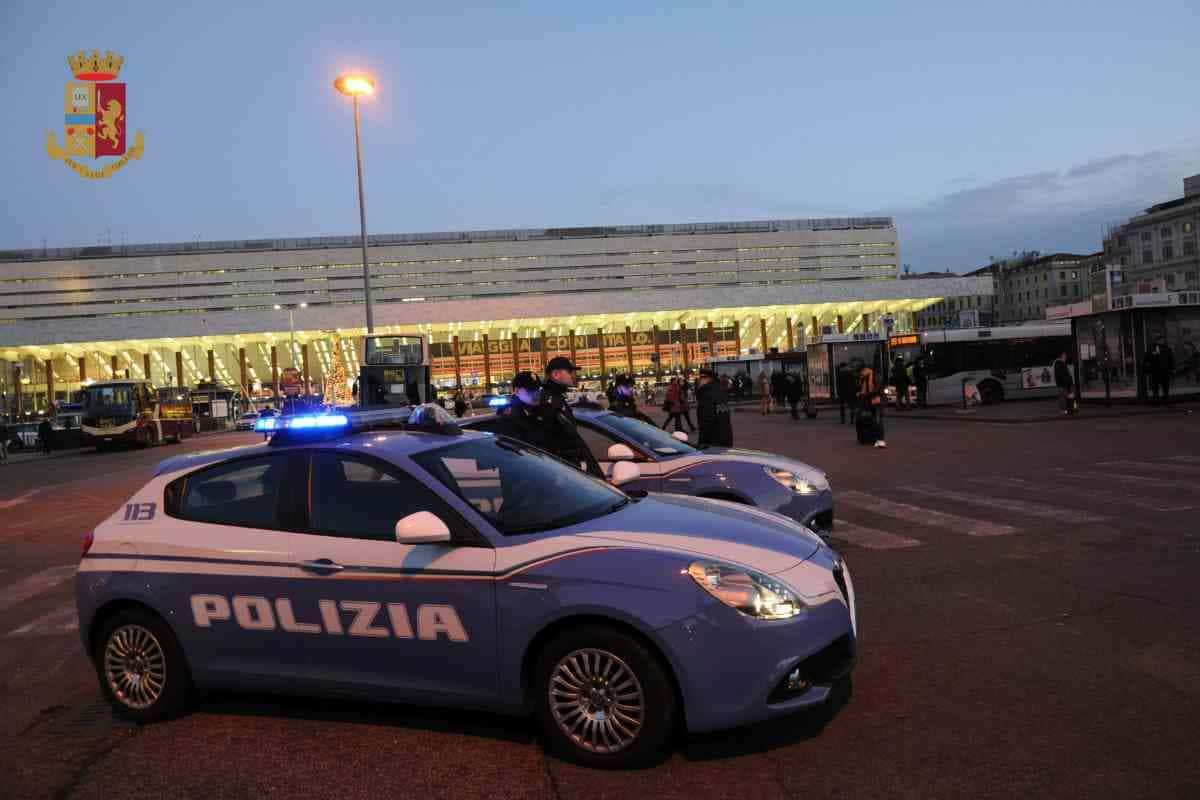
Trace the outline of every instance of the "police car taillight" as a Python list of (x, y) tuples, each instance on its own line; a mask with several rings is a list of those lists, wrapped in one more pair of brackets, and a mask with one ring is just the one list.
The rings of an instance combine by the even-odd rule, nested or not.
[(82, 543), (81, 558), (87, 555), (94, 542), (94, 531), (89, 531), (83, 536)]

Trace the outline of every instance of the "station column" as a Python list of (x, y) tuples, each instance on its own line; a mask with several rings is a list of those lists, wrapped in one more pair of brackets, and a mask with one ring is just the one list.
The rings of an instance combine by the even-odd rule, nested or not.
[(713, 322), (710, 319), (707, 323), (707, 335), (709, 347), (709, 353), (711, 358), (715, 358), (718, 354), (717, 350), (714, 326)]
[(82, 385), (87, 379), (87, 364), (86, 355), (78, 357), (79, 380)]
[(655, 324), (652, 328), (655, 368), (656, 380), (661, 381), (662, 375), (661, 348), (660, 350), (659, 334), (660, 328)]
[(634, 364), (632, 344), (632, 334), (631, 327), (627, 325), (625, 328), (625, 342), (627, 362), (627, 366), (630, 376), (633, 376), (634, 372)]
[[(208, 368), (207, 372), (209, 380), (214, 381), (216, 380), (215, 366), (215, 355), (213, 350), (209, 349), (207, 352), (207, 364)], [(305, 374), (307, 377), (307, 345), (304, 345), (305, 365)]]
[(605, 359), (604, 332), (602, 326), (597, 329), (598, 352), (599, 358), (599, 366), (602, 384), (606, 377), (607, 373)]
[(311, 393), (310, 383), (311, 379), (309, 353), (309, 346), (307, 342), (301, 345), (302, 364), (303, 372), (302, 377), (305, 394), (307, 395)]
[(791, 317), (786, 317), (786, 327), (787, 347), (789, 352), (795, 350), (794, 337), (793, 322)]
[(570, 359), (572, 364), (577, 366), (577, 350), (575, 338), (575, 329), (569, 329)]
[(148, 352), (143, 354), (143, 368), (146, 380), (152, 380), (152, 367), (150, 354)]
[(110, 362), (112, 373), (113, 379), (119, 379), (118, 369), (119, 371), (119, 360), (118, 355), (114, 354), (110, 357)]
[(735, 345), (736, 351), (735, 355), (740, 357), (741, 353), (741, 340), (740, 321), (735, 319), (733, 324), (734, 328)]
[(540, 344), (541, 364), (543, 371), (548, 361), (548, 342), (546, 330), (540, 330)]
[[(244, 347), (239, 347), (238, 351), (239, 371), (241, 389), (247, 400), (251, 397), (247, 379), (247, 368), (246, 353)], [(336, 353), (332, 353), (333, 359), (340, 356)], [(177, 363), (179, 359), (179, 355), (177, 352)]]
[(765, 318), (760, 317), (761, 345), (761, 353), (765, 356), (769, 350), (769, 345), (767, 327), (767, 323)]
[(55, 402), (55, 389), (54, 384), (53, 361), (52, 357), (44, 360), (44, 365), (46, 377), (47, 395), (47, 405), (48, 409), (53, 409)]
[(689, 354), (688, 331), (686, 323), (680, 322), (681, 355), (684, 371), (690, 370)]
[(461, 367), (461, 361), (459, 341), (459, 336), (455, 334), (452, 338), (452, 352), (454, 365), (455, 385), (456, 389), (462, 386)]
[(278, 398), (279, 392), (279, 378), (277, 352), (277, 346), (273, 344), (270, 349), (272, 376), (272, 390), (274, 398)]
[(489, 338), (487, 333), (482, 334), (484, 366), (484, 393), (490, 393), (491, 389), (491, 370), (489, 350)]
[(512, 364), (514, 377), (520, 371), (519, 358), (519, 343), (517, 334), (513, 331), (510, 338), (512, 351)]

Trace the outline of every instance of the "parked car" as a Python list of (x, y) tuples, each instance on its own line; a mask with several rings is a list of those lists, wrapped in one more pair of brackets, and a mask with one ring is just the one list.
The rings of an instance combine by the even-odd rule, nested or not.
[(442, 421), (419, 433), (381, 429), (378, 415), (342, 412), (281, 419), (270, 443), (172, 458), (115, 513), (86, 535), (75, 587), (81, 641), (96, 670), (100, 688), (119, 715), (144, 723), (179, 714), (198, 688), (262, 690), (487, 709), (535, 718), (550, 749), (593, 767), (630, 767), (656, 761), (677, 733), (724, 730), (827, 704), (852, 671), (857, 655), (855, 589), (843, 559), (807, 529), (781, 517), (705, 499), (664, 495), (633, 496), (518, 441), (466, 431)]
[[(822, 470), (800, 461), (769, 453), (738, 448), (696, 447), (653, 425), (607, 411), (575, 407), (574, 412), (579, 431), (606, 475), (611, 476), (615, 463), (630, 460), (640, 467), (641, 477), (621, 487), (626, 490), (642, 490), (714, 498), (758, 507), (782, 514), (824, 535), (831, 533), (834, 525), (833, 495), (827, 476)], [(493, 430), (497, 423), (494, 414), (461, 420), (462, 427), (479, 430)]]
[(253, 430), (255, 422), (260, 418), (258, 412), (251, 411), (243, 414), (235, 421), (235, 430)]

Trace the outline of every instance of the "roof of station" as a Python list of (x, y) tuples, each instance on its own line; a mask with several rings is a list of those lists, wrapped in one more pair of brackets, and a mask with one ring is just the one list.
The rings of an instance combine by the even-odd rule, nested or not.
[[(504, 229), (397, 234), (376, 234), (368, 236), (368, 246), (387, 246), (436, 243), (445, 244), (503, 241), (669, 235), (763, 233), (786, 231), (823, 231), (869, 229), (890, 229), (895, 227), (892, 217), (849, 217), (841, 218), (785, 219), (731, 222)], [(11, 250), (0, 250), (0, 262), (10, 262), (176, 255), (207, 253), (250, 252), (341, 248), (360, 246), (360, 236), (334, 236), (243, 240), (227, 240)]]

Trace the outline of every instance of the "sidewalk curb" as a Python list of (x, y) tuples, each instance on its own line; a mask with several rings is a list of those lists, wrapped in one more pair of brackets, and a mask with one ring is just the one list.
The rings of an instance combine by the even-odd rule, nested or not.
[(981, 424), (1019, 424), (1074, 421), (1075, 420), (1110, 418), (1157, 416), (1174, 414), (1189, 415), (1193, 413), (1193, 409), (1163, 408), (1141, 409), (1118, 409), (1103, 407), (1090, 409), (1085, 406), (1075, 415), (1056, 414), (1006, 418), (984, 417), (975, 416), (976, 411), (936, 414), (926, 414), (894, 411), (886, 416), (890, 419), (910, 419), (932, 421), (954, 421)]

